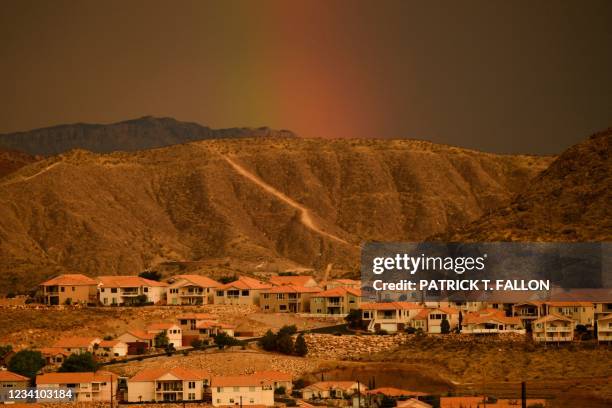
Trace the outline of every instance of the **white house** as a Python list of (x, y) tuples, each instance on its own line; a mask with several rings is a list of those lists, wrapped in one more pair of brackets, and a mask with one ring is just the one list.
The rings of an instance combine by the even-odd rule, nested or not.
[(368, 330), (373, 331), (384, 330), (388, 332), (395, 332), (404, 330), (408, 326), (410, 321), (424, 308), (415, 302), (369, 302), (361, 304), (362, 318), (368, 325)]
[(175, 275), (167, 290), (167, 305), (200, 305), (212, 303), (215, 289), (221, 285), (219, 282), (207, 277), (199, 275)]
[(181, 327), (176, 324), (172, 323), (165, 323), (154, 323), (149, 325), (146, 329), (147, 333), (151, 334), (156, 335), (164, 331), (168, 337), (169, 343), (173, 345), (176, 350), (182, 347), (182, 331)]
[(608, 314), (600, 318), (597, 322), (597, 335), (598, 341), (603, 342), (612, 342), (612, 314)]
[(128, 380), (128, 393), (127, 398), (128, 402), (158, 402), (163, 401), (167, 402), (176, 401), (199, 401), (203, 400), (204, 393), (210, 382), (210, 375), (207, 371), (194, 369), (189, 369), (177, 367), (171, 369), (163, 368), (154, 368), (142, 370)]
[(128, 306), (136, 304), (144, 297), (146, 301), (154, 304), (158, 304), (165, 301), (167, 283), (154, 281), (137, 276), (101, 276), (97, 278), (99, 283), (98, 286), (99, 300), (102, 305), (109, 306), (114, 305), (118, 306), (121, 305)]
[(115, 339), (113, 340), (102, 340), (98, 345), (96, 352), (97, 355), (108, 357), (120, 357), (128, 355), (128, 344), (119, 340)]
[(272, 288), (272, 284), (266, 283), (250, 277), (241, 277), (237, 280), (216, 288), (214, 302), (216, 304), (233, 305), (238, 304), (259, 305), (259, 299), (261, 291)]
[(273, 382), (257, 375), (248, 375), (249, 376), (214, 377), (211, 382), (212, 394), (212, 402), (213, 406), (256, 405), (261, 405), (269, 407), (274, 406), (274, 391)]
[(75, 395), (75, 401), (80, 402), (103, 401), (110, 402), (111, 398), (116, 399), (117, 379), (117, 375), (113, 373), (105, 371), (98, 371), (96, 372), (56, 372), (43, 374), (36, 377), (36, 386), (40, 389), (68, 388), (72, 390)]

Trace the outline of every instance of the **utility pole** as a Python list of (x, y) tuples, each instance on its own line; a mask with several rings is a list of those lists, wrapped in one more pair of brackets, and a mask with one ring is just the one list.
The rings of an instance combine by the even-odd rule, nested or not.
[(113, 408), (113, 383), (112, 372), (110, 375), (110, 408)]
[(360, 383), (361, 382), (357, 381), (357, 385), (358, 401), (358, 408), (361, 408), (361, 398), (360, 387)]

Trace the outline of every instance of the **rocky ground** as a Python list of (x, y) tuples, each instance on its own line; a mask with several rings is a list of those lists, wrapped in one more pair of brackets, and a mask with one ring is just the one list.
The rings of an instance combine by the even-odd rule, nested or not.
[(362, 356), (394, 349), (407, 341), (410, 336), (405, 334), (389, 335), (358, 335), (354, 336), (325, 334), (306, 334), (305, 338), (309, 351), (308, 356), (312, 358), (348, 360), (357, 359)]

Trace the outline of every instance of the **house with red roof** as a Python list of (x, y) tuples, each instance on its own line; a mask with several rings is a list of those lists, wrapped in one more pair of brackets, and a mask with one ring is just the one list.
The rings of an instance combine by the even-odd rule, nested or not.
[(76, 336), (70, 336), (61, 338), (53, 344), (52, 348), (57, 349), (63, 350), (69, 354), (79, 354), (88, 352), (93, 353), (96, 346), (98, 344), (102, 341), (99, 337)]
[(214, 299), (214, 304), (231, 305), (236, 305), (240, 304), (245, 305), (259, 305), (260, 296), (261, 292), (271, 288), (272, 284), (260, 281), (253, 278), (243, 276), (236, 280), (221, 286), (216, 289)]
[(51, 366), (57, 366), (61, 365), (64, 361), (71, 353), (70, 353), (59, 347), (44, 347), (39, 350), (45, 360), (46, 365)]
[(222, 285), (213, 279), (200, 275), (175, 275), (167, 288), (167, 303), (170, 305), (202, 305), (212, 303), (214, 299), (214, 290)]
[(310, 312), (310, 300), (313, 295), (323, 291), (320, 288), (311, 286), (300, 286), (292, 284), (283, 284), (285, 285), (275, 286), (269, 289), (262, 290), (260, 296), (260, 306), (262, 310), (266, 312), (283, 313), (306, 313)]
[(213, 377), (211, 381), (212, 395), (212, 403), (214, 407), (225, 406), (258, 406), (269, 407), (274, 406), (274, 382), (263, 376), (252, 374), (253, 375), (233, 376), (225, 376)]
[(131, 329), (116, 338), (118, 340), (127, 344), (128, 346), (128, 355), (136, 355), (145, 353), (148, 349), (154, 346), (154, 342), (155, 334), (149, 333), (147, 331), (138, 329)]
[(608, 314), (601, 317), (597, 322), (597, 338), (599, 342), (612, 342), (612, 314)]
[(98, 284), (99, 300), (102, 305), (109, 306), (129, 306), (142, 303), (142, 301), (153, 304), (158, 304), (165, 301), (166, 293), (167, 283), (154, 281), (137, 276), (97, 276)]
[(127, 356), (128, 352), (129, 345), (124, 342), (117, 339), (113, 339), (111, 340), (102, 340), (98, 345), (95, 351), (95, 354), (102, 357), (108, 357), (110, 358)]
[(362, 319), (367, 325), (367, 329), (374, 332), (384, 330), (391, 333), (405, 330), (410, 324), (410, 322), (424, 307), (414, 302), (365, 302), (361, 304)]
[[(29, 378), (13, 372), (5, 370), (0, 370), (0, 389), (14, 388), (17, 389), (23, 389), (28, 387), (30, 383), (30, 379)], [(0, 393), (0, 402), (3, 402), (2, 397), (4, 396)]]
[(154, 323), (147, 325), (146, 332), (153, 335), (155, 337), (160, 333), (164, 332), (168, 338), (168, 342), (173, 345), (176, 350), (182, 347), (182, 330), (180, 326), (174, 323), (168, 322), (160, 322), (158, 323)]
[(364, 394), (369, 390), (366, 386), (355, 381), (320, 381), (307, 386), (302, 389), (302, 397), (307, 400), (326, 399), (343, 399), (348, 398), (359, 393)]
[(525, 334), (525, 330), (522, 325), (522, 320), (518, 317), (508, 317), (503, 310), (493, 309), (484, 309), (479, 311), (470, 313), (463, 315), (461, 333), (470, 334), (497, 334), (510, 333)]
[(340, 278), (330, 280), (325, 283), (325, 290), (333, 289), (339, 287), (355, 289), (361, 289), (361, 281), (352, 279)]
[(127, 381), (128, 386), (127, 402), (164, 402), (187, 401), (202, 401), (205, 391), (210, 384), (211, 374), (204, 370), (176, 367), (172, 368), (149, 368), (141, 370)]
[(575, 324), (573, 320), (567, 317), (552, 313), (535, 320), (532, 324), (532, 337), (534, 341), (541, 342), (568, 342), (573, 340), (574, 336), (574, 328)]
[(40, 284), (41, 291), (43, 296), (43, 302), (47, 305), (80, 304), (97, 304), (97, 281), (82, 274), (62, 274), (46, 281)]
[(36, 384), (37, 388), (42, 389), (69, 388), (75, 395), (74, 400), (77, 402), (83, 402), (102, 401), (109, 402), (116, 399), (117, 381), (118, 378), (116, 374), (106, 371), (98, 371), (94, 372), (56, 372), (43, 374), (36, 377)]
[(346, 315), (353, 310), (359, 310), (361, 299), (361, 290), (359, 289), (340, 287), (335, 287), (335, 288), (312, 294), (310, 301), (310, 312), (317, 315), (336, 316), (340, 317)]

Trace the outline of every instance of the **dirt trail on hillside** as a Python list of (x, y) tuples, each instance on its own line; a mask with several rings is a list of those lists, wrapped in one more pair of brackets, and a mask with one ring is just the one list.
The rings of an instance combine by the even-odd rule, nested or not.
[(313, 219), (311, 215), (310, 210), (274, 188), (246, 169), (228, 157), (223, 155), (223, 157), (239, 174), (256, 184), (264, 190), (299, 211), (301, 215), (300, 220), (305, 227), (320, 235), (338, 242), (351, 246), (356, 246), (337, 236), (322, 230)]
[(8, 185), (26, 181), (34, 178), (47, 172), (58, 165), (62, 163), (62, 161), (58, 161), (49, 165), (35, 174), (28, 176), (21, 176), (17, 178), (1, 183), (0, 185)]

